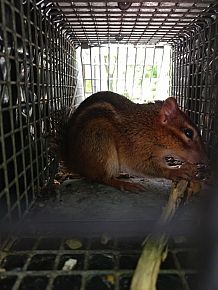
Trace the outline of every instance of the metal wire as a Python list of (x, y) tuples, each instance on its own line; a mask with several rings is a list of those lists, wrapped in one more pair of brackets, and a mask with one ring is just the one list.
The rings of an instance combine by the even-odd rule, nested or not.
[[(5, 289), (15, 290), (28, 289), (28, 285), (47, 290), (64, 288), (65, 290), (72, 289), (72, 285), (78, 289), (101, 289), (104, 284), (105, 289), (111, 289), (120, 290), (129, 289), (129, 285), (133, 271), (140, 253), (140, 246), (141, 240), (132, 239), (118, 240), (110, 240), (108, 244), (102, 244), (99, 238), (88, 240), (80, 239), (81, 246), (80, 249), (74, 250), (70, 249), (65, 239), (45, 238), (42, 237), (38, 238), (28, 238), (16, 239), (8, 246), (6, 251), (1, 252), (0, 262), (1, 268), (7, 270), (1, 274), (0, 285)], [(191, 275), (196, 277), (196, 269), (188, 261), (196, 258), (196, 252), (191, 248), (176, 243), (175, 247), (169, 250), (168, 258), (161, 268), (158, 282), (163, 288), (167, 278), (175, 289), (181, 289), (190, 290), (195, 289), (189, 280)], [(70, 258), (76, 259), (77, 263), (74, 269), (70, 271), (63, 271), (64, 263)], [(89, 286), (93, 283), (95, 284), (95, 288)], [(10, 288), (6, 287), (10, 282)], [(187, 261), (187, 257), (191, 255)], [(101, 261), (105, 261), (101, 265)]]
[(36, 1), (26, 1), (22, 2), (2, 0), (0, 4), (1, 9), (0, 32), (1, 43), (0, 54), (1, 61), (0, 72), (0, 133), (0, 202), (2, 223), (6, 220), (17, 220), (27, 211), (34, 201), (36, 194), (50, 179), (53, 160), (48, 154), (48, 147), (46, 136), (51, 129), (51, 113), (63, 107), (70, 107), (75, 88), (75, 81), (77, 77), (77, 70), (74, 45), (67, 40), (61, 27), (50, 18), (46, 17), (46, 10), (41, 11)]
[(177, 97), (182, 108), (188, 113), (191, 118), (199, 127), (206, 145), (210, 157), (215, 164), (217, 163), (218, 153), (218, 129), (217, 125), (218, 111), (218, 103), (217, 99), (218, 81), (217, 77), (218, 73), (217, 61), (218, 57), (218, 26), (217, 15), (214, 11), (214, 16), (210, 18), (203, 18), (194, 24), (191, 30), (187, 31), (186, 37), (181, 38), (175, 43), (173, 51), (173, 76), (172, 94)]
[(83, 43), (87, 43), (91, 45), (98, 45), (110, 43), (116, 43), (125, 44), (129, 43), (138, 44), (154, 44), (171, 41), (182, 30), (200, 15), (209, 16), (208, 7), (215, 5), (215, 1), (205, 0), (197, 1), (189, 0), (184, 3), (181, 1), (131, 1), (131, 6), (126, 10), (121, 10), (116, 0), (110, 1), (88, 1), (86, 2), (77, 0), (72, 3), (62, 0), (53, 0), (53, 4), (58, 10), (66, 22), (66, 27), (73, 30), (77, 37), (75, 40), (78, 46)]

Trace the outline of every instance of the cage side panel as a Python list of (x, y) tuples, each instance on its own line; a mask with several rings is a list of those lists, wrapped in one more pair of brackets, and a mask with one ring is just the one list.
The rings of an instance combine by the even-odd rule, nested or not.
[(218, 117), (218, 101), (217, 97), (218, 91), (218, 25), (217, 14), (216, 17), (212, 17), (196, 23), (191, 30), (176, 42), (173, 47), (172, 66), (173, 75), (172, 78), (172, 94), (176, 96), (180, 105), (187, 113), (191, 118), (199, 127), (204, 140), (207, 145), (209, 156), (216, 164), (218, 160), (218, 125), (217, 121)]
[(16, 219), (21, 217), (28, 209), (35, 198), (36, 192), (48, 181), (53, 160), (48, 154), (48, 146), (46, 137), (51, 130), (51, 117), (54, 111), (64, 107), (69, 107), (74, 97), (77, 73), (75, 50), (56, 21), (47, 15), (48, 7), (39, 7), (36, 1), (17, 1), (9, 1), (3, 0), (0, 4), (0, 85), (0, 182), (0, 214), (2, 219)]

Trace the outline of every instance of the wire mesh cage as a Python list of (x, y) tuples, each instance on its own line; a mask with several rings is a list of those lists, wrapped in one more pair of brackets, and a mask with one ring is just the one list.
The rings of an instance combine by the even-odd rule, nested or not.
[[(54, 114), (64, 108), (75, 107), (87, 96), (99, 90), (114, 90), (137, 102), (142, 103), (164, 98), (172, 93), (177, 99), (180, 106), (198, 126), (205, 142), (210, 159), (216, 164), (218, 156), (218, 101), (217, 97), (218, 75), (218, 8), (216, 0), (188, 0), (184, 2), (180, 0), (148, 1), (134, 0), (130, 2), (122, 1), (72, 1), (56, 0), (50, 1), (28, 0), (0, 0), (0, 214), (1, 224), (5, 225), (9, 220), (13, 224), (27, 215), (34, 206), (40, 190), (53, 181), (56, 165), (56, 157), (48, 151), (48, 136), (54, 132)], [(0, 288), (6, 290), (49, 289), (129, 289), (130, 281), (141, 247), (142, 238), (133, 243), (127, 239), (123, 242), (112, 238), (106, 244), (101, 241), (91, 239), (81, 240), (78, 248), (69, 247), (67, 238), (19, 237), (6, 239), (4, 230), (2, 234), (2, 249), (0, 257)], [(194, 249), (174, 242), (168, 258), (161, 268), (158, 290), (177, 289), (192, 290), (196, 289), (196, 265), (192, 263), (195, 258)], [(72, 271), (63, 271), (64, 263), (70, 259), (76, 259), (77, 263)]]
[(181, 106), (198, 126), (206, 143), (209, 155), (213, 159), (217, 162), (217, 118), (217, 61), (218, 53), (217, 49), (218, 45), (218, 36), (217, 32), (218, 26), (217, 18), (215, 10), (211, 10), (211, 16), (200, 19), (194, 23), (191, 30), (187, 32), (175, 43), (173, 57), (173, 76), (172, 91), (178, 98)]
[[(42, 290), (51, 289), (79, 289), (84, 289), (88, 290), (97, 289), (117, 289), (124, 290), (129, 289), (132, 274), (137, 262), (140, 252), (140, 246), (141, 240), (137, 239), (119, 240), (111, 240), (106, 244), (102, 243), (101, 239), (84, 240), (80, 240), (80, 248), (72, 250), (70, 246), (69, 240), (49, 238), (25, 238), (14, 240), (8, 248), (10, 254), (5, 253), (5, 257), (1, 260), (1, 264), (7, 271), (0, 281), (0, 285), (6, 289), (38, 289)], [(195, 251), (183, 242), (176, 241), (171, 242), (173, 246), (170, 250), (167, 260), (162, 265), (158, 281), (159, 289), (183, 289), (187, 290), (196, 289), (196, 282), (197, 278), (196, 267), (198, 259)], [(75, 259), (77, 262), (73, 271), (67, 271), (63, 268), (65, 264), (69, 259)]]
[(1, 218), (14, 219), (20, 218), (31, 205), (36, 193), (49, 178), (52, 165), (52, 159), (48, 156), (46, 136), (51, 131), (50, 118), (52, 112), (64, 106), (70, 106), (73, 101), (77, 77), (77, 66), (73, 44), (64, 37), (61, 27), (46, 17), (46, 9), (41, 10), (35, 1), (28, 1), (24, 3), (17, 1), (1, 1), (1, 48), (0, 52), (1, 62), (1, 117), (0, 128), (1, 134), (0, 157), (1, 163), (0, 168)]

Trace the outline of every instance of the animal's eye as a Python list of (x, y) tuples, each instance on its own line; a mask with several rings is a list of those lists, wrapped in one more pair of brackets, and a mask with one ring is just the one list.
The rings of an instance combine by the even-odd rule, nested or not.
[(193, 134), (194, 134), (192, 129), (186, 128), (184, 128), (183, 131), (186, 136), (191, 139), (193, 138)]

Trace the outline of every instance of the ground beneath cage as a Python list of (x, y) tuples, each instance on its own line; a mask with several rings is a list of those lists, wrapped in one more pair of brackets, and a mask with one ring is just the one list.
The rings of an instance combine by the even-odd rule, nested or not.
[[(133, 192), (121, 191), (117, 189), (97, 183), (89, 182), (82, 178), (75, 178), (77, 179), (65, 180), (51, 196), (45, 193), (35, 203), (18, 229), (26, 232), (38, 232), (50, 234), (74, 234), (83, 236), (86, 235), (98, 235), (103, 233), (117, 235), (137, 235), (141, 233), (151, 232), (162, 211), (162, 209), (166, 203), (168, 198), (171, 186), (171, 181), (165, 179), (155, 178), (130, 178), (131, 181), (141, 183), (146, 189), (142, 192)], [(179, 213), (176, 223), (181, 223), (173, 228), (181, 234), (185, 231), (190, 231), (192, 226), (196, 228), (197, 216), (198, 198), (196, 198)]]

